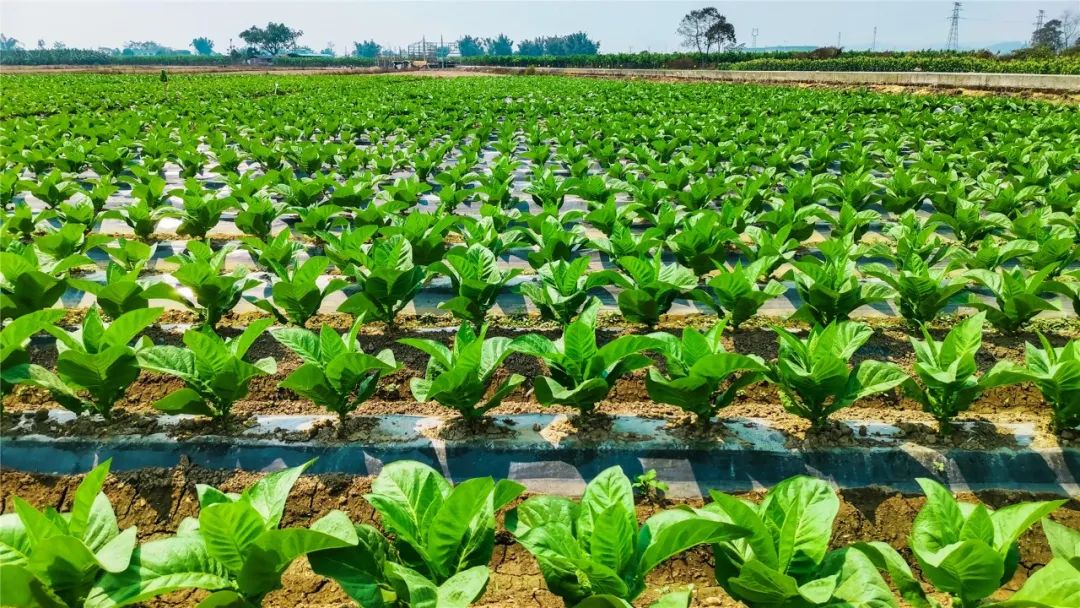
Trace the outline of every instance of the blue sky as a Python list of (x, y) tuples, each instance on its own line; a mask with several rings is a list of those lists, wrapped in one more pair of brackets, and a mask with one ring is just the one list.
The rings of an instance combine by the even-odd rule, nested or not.
[[(714, 5), (734, 24), (740, 42), (751, 43), (751, 29), (758, 28), (757, 45), (832, 45), (839, 39), (847, 49), (868, 49), (877, 26), (877, 48), (940, 48), (946, 40), (951, 1), (852, 1), (766, 0), (736, 2), (630, 1), (501, 1), (467, 2), (439, 0), (424, 2), (396, 1), (275, 1), (253, 0), (198, 1), (184, 0), (103, 1), (3, 0), (0, 4), (0, 31), (32, 48), (40, 38), (51, 44), (58, 40), (75, 47), (120, 46), (127, 40), (154, 40), (171, 47), (186, 48), (194, 36), (209, 36), (220, 50), (227, 49), (230, 37), (239, 45), (238, 32), (255, 23), (283, 21), (306, 32), (300, 43), (320, 50), (331, 41), (340, 54), (355, 41), (372, 38), (387, 46), (404, 45), (422, 38), (454, 40), (465, 34), (492, 36), (506, 32), (513, 40), (583, 30), (601, 42), (601, 51), (672, 51), (680, 48), (675, 31), (680, 17), (693, 8)], [(1080, 11), (1080, 2), (1025, 0), (998, 1), (976, 0), (963, 3), (960, 37), (961, 47), (979, 47), (1001, 42), (1027, 40), (1039, 9), (1044, 9), (1050, 19), (1069, 9)]]

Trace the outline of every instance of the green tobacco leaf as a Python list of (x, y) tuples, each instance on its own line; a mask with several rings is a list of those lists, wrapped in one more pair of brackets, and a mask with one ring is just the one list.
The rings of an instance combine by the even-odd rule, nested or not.
[(825, 556), (831, 534), (833, 522), (839, 508), (839, 500), (834, 492), (824, 481), (804, 476), (798, 476), (781, 482), (768, 493), (759, 510), (776, 539), (778, 563), (781, 571), (797, 577), (811, 571)]
[(52, 591), (48, 585), (39, 579), (23, 566), (5, 563), (0, 565), (0, 605), (7, 606), (31, 606), (43, 608), (69, 608), (67, 603)]
[(212, 557), (234, 572), (239, 572), (244, 565), (247, 550), (264, 532), (267, 528), (265, 521), (255, 508), (246, 501), (238, 501), (213, 504), (202, 509), (199, 515), (200, 533), (205, 541), (207, 550)]
[(184, 414), (213, 416), (217, 413), (197, 392), (189, 388), (181, 388), (154, 403), (154, 408), (168, 414)]
[(484, 592), (489, 578), (489, 568), (485, 565), (473, 567), (458, 573), (444, 582), (437, 590), (438, 608), (466, 608), (479, 599)]
[(648, 519), (642, 529), (638, 542), (638, 547), (640, 555), (639, 574), (643, 575), (664, 561), (701, 544), (710, 544), (733, 540), (747, 536), (750, 531), (728, 523), (706, 518), (689, 510), (670, 509), (656, 514)]
[[(70, 518), (68, 524), (69, 533), (74, 536), (85, 540), (84, 536), (92, 513), (92, 508), (100, 493), (108, 474), (111, 461), (111, 457), (93, 469), (85, 476), (78, 486), (72, 505)], [(116, 535), (116, 525), (115, 518), (112, 518), (112, 534)]]
[(244, 492), (251, 505), (265, 521), (265, 528), (270, 529), (275, 528), (279, 525), (289, 493), (301, 474), (314, 463), (313, 459), (303, 464), (270, 474), (256, 482)]

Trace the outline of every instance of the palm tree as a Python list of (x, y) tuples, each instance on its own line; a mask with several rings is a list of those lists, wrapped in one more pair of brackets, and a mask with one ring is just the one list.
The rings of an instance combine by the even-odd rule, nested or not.
[(20, 47), (20, 43), (17, 39), (8, 37), (0, 33), (0, 50), (7, 51), (11, 51), (16, 50)]

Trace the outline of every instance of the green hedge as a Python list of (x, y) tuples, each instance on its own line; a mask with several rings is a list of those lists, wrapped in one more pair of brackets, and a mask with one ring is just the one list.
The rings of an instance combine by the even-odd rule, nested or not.
[(756, 70), (835, 71), (908, 72), (912, 71), (943, 72), (1018, 73), (1062, 74), (1080, 74), (1080, 61), (1075, 58), (1059, 57), (1048, 59), (1007, 60), (973, 57), (842, 57), (833, 59), (786, 59), (764, 58), (730, 64), (721, 69), (740, 70)]
[(963, 52), (927, 51), (871, 53), (867, 51), (843, 52), (841, 56), (830, 58), (810, 58), (806, 52), (781, 52), (759, 53), (742, 51), (706, 54), (696, 53), (664, 53), (608, 54), (581, 56), (483, 56), (462, 58), (461, 63), (465, 65), (520, 67), (580, 67), (646, 69), (723, 69), (748, 70), (901, 71), (982, 72), (1068, 74), (1080, 74), (1080, 61), (1075, 57), (1064, 56), (1039, 59), (1010, 59), (1000, 58), (985, 51)]
[[(5, 65), (133, 65), (222, 66), (243, 64), (245, 58), (226, 55), (121, 55), (94, 50), (64, 49), (20, 50), (0, 51), (0, 64)], [(375, 65), (375, 61), (369, 58), (347, 57), (278, 57), (273, 59), (272, 64), (278, 66), (303, 67), (318, 67), (341, 66), (357, 67)]]

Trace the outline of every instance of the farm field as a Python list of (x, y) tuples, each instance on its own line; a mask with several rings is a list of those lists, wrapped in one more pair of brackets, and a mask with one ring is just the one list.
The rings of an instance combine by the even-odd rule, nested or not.
[[(956, 605), (1076, 605), (1080, 452), (1080, 115), (1074, 105), (990, 96), (976, 98), (734, 85), (644, 83), (550, 77), (432, 78), (385, 76), (19, 74), (0, 76), (0, 316), (3, 320), (2, 517), (0, 547), (42, 553), (33, 505), (73, 512), (66, 524), (41, 516), (91, 556), (108, 545), (148, 561), (93, 559), (100, 572), (66, 588), (29, 562), (0, 551), (6, 586), (43, 605), (126, 606), (178, 588), (212, 590), (205, 605), (344, 605), (347, 595), (362, 605), (476, 605), (687, 606), (686, 584), (698, 587), (694, 605), (898, 605)], [(430, 548), (398, 517), (439, 504), (460, 525)], [(309, 475), (226, 473), (219, 469), (274, 470), (317, 456)], [(987, 570), (957, 574), (939, 561), (957, 550)], [(204, 576), (155, 582), (166, 561)], [(774, 488), (757, 510), (709, 489), (762, 499), (761, 485)], [(787, 536), (806, 509), (816, 531), (797, 541)], [(293, 546), (277, 538), (279, 521), (305, 528)], [(114, 477), (97, 467), (77, 493), (75, 478), (111, 456)], [(963, 494), (999, 511), (956, 506), (950, 489)], [(179, 595), (150, 605), (189, 605), (204, 595)], [(804, 543), (779, 564), (774, 544)], [(456, 488), (410, 460), (425, 460), (457, 483)], [(285, 498), (297, 477), (308, 499)], [(228, 554), (219, 541), (260, 547)], [(197, 480), (245, 495), (191, 488)], [(751, 551), (739, 539), (750, 531), (762, 535)], [(91, 539), (85, 517), (109, 529)], [(552, 495), (582, 493), (580, 508)], [(201, 565), (168, 561), (185, 550)], [(581, 545), (582, 555), (561, 553), (564, 542)], [(102, 488), (121, 514), (94, 498)], [(620, 539), (602, 548), (590, 536)], [(248, 542), (233, 536), (250, 523)]]

